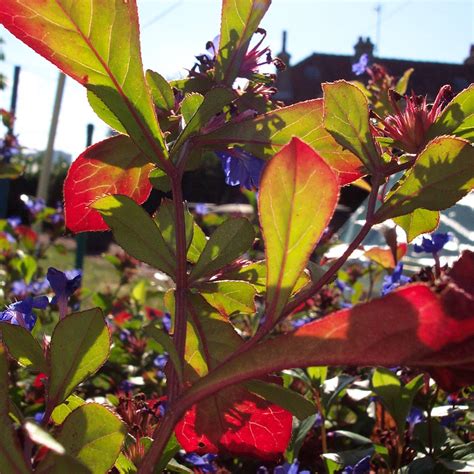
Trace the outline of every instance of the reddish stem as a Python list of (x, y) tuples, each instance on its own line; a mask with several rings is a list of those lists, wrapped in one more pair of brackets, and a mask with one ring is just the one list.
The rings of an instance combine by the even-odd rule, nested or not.
[[(184, 360), (186, 336), (186, 294), (188, 283), (187, 279), (186, 258), (187, 247), (186, 243), (184, 209), (184, 204), (181, 186), (181, 173), (179, 173), (171, 179), (175, 220), (176, 242), (176, 273), (174, 334), (173, 338), (180, 360)], [(179, 384), (179, 380), (174, 369), (170, 375), (168, 400), (171, 404), (179, 393), (181, 388)]]
[[(170, 402), (169, 410), (156, 429), (153, 435), (154, 441), (141, 463), (137, 474), (152, 474), (157, 465), (176, 424), (181, 418), (186, 410), (203, 399), (210, 396), (217, 391), (233, 384), (234, 380), (228, 380), (220, 386), (206, 387), (200, 391), (182, 394)], [(290, 303), (285, 308), (282, 317), (288, 316), (296, 307), (319, 291), (324, 285), (328, 283), (366, 236), (372, 227), (379, 187), (383, 177), (375, 174), (374, 181), (369, 199), (366, 222), (355, 239), (340, 258), (336, 261), (324, 275), (307, 290), (301, 293)], [(187, 282), (186, 268), (184, 267), (184, 277), (178, 270), (176, 281), (175, 331), (178, 353), (184, 355), (184, 342), (186, 325), (185, 302), (185, 294)], [(220, 366), (244, 352), (248, 350), (260, 341), (270, 331), (264, 332), (257, 331), (256, 335), (245, 343), (225, 361), (218, 366)], [(182, 209), (177, 198), (181, 196), (181, 189), (174, 178), (172, 181), (176, 215), (182, 214)], [(178, 218), (177, 221), (177, 250), (178, 268), (180, 268), (180, 260), (178, 252)], [(185, 238), (184, 229), (184, 215), (182, 215), (182, 238)], [(180, 309), (183, 313), (178, 316), (178, 299), (181, 299)], [(179, 352), (179, 344), (183, 344), (182, 352)], [(184, 289), (184, 293), (178, 293), (178, 288)], [(184, 265), (186, 264), (186, 256), (184, 252)], [(181, 212), (177, 211), (179, 205)], [(184, 251), (186, 250), (184, 240)]]

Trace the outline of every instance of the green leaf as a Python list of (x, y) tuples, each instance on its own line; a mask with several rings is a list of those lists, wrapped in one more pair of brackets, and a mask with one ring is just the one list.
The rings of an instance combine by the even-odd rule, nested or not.
[(253, 314), (256, 312), (255, 301), (256, 290), (251, 284), (241, 281), (229, 281), (222, 280), (216, 281), (206, 282), (195, 286), (201, 295), (209, 304), (215, 308), (224, 316), (229, 317), (235, 313), (246, 314)]
[(218, 82), (222, 82), (230, 86), (239, 75), (240, 68), (248, 48), (250, 41), (260, 22), (270, 5), (271, 0), (239, 0), (238, 2), (231, 0), (223, 0), (219, 48), (215, 68), (215, 77)]
[(429, 139), (442, 135), (454, 135), (472, 141), (474, 140), (474, 85), (472, 84), (467, 88), (460, 92), (446, 107), (441, 114), (428, 130), (428, 137)]
[(81, 406), (85, 403), (83, 399), (76, 395), (72, 394), (65, 401), (59, 405), (52, 411), (51, 417), (54, 423), (58, 425), (62, 424), (68, 415), (77, 408)]
[[(296, 137), (270, 161), (266, 167), (261, 180), (259, 195), (259, 214), (265, 245), (267, 268), (266, 316), (269, 321), (276, 321), (288, 300), (297, 281), (304, 269), (314, 248), (328, 224), (336, 206), (339, 193), (339, 187), (337, 177), (331, 169), (315, 151)], [(318, 189), (318, 199), (314, 198), (314, 191)]]
[(120, 453), (114, 466), (117, 470), (119, 474), (135, 474), (137, 471), (137, 469), (133, 462), (122, 453)]
[(166, 193), (171, 190), (171, 183), (169, 178), (163, 170), (156, 168), (151, 171), (148, 177), (153, 187), (158, 190)]
[(171, 156), (175, 155), (185, 142), (187, 140), (194, 135), (198, 134), (200, 131), (209, 121), (213, 117), (234, 99), (234, 94), (231, 88), (217, 87), (208, 92), (202, 100), (202, 96), (197, 94), (187, 95), (181, 106), (182, 113), (185, 120), (186, 126), (175, 142), (171, 151)]
[(111, 228), (116, 242), (130, 255), (172, 276), (174, 272), (174, 258), (167, 245), (157, 225), (145, 210), (128, 197), (119, 195), (105, 197), (94, 202), (91, 207), (99, 211), (107, 224)]
[(186, 339), (185, 359), (187, 363), (187, 368), (185, 365), (185, 379), (193, 381), (205, 375), (219, 363), (231, 354), (231, 352), (241, 345), (242, 340), (228, 320), (224, 317), (211, 306), (199, 295), (189, 295), (188, 299), (189, 303), (187, 308), (188, 316)]
[(207, 243), (207, 238), (205, 234), (201, 228), (198, 224), (194, 222), (193, 227), (193, 235), (191, 243), (188, 249), (187, 260), (192, 263), (196, 263), (199, 259)]
[(439, 223), (440, 215), (439, 211), (432, 211), (420, 208), (415, 210), (409, 214), (408, 214), (394, 218), (394, 222), (404, 230), (407, 236), (407, 242), (409, 243), (421, 234), (433, 232), (438, 227)]
[(230, 218), (218, 227), (209, 238), (197, 262), (190, 275), (190, 281), (194, 281), (203, 276), (211, 274), (215, 272), (238, 257), (252, 245), (255, 237), (255, 233), (253, 228), (249, 221), (245, 218)]
[[(84, 465), (94, 474), (102, 474), (107, 472), (114, 464), (121, 450), (127, 430), (121, 420), (105, 407), (95, 403), (87, 403), (74, 410), (65, 420), (57, 436), (57, 441), (66, 449), (66, 453)], [(54, 474), (61, 474), (68, 472), (63, 464), (63, 458), (49, 453), (40, 465), (38, 470)]]
[(405, 94), (408, 87), (408, 83), (412, 74), (415, 70), (412, 68), (408, 68), (399, 79), (395, 87), (395, 90), (398, 94), (403, 95)]
[(140, 279), (134, 285), (131, 291), (131, 296), (138, 304), (143, 305), (144, 305), (146, 301), (149, 284), (149, 281), (146, 279)]
[(347, 375), (343, 374), (332, 379), (326, 380), (323, 384), (322, 398), (324, 411), (327, 413), (332, 405), (347, 386), (351, 384), (355, 379), (354, 377)]
[(161, 345), (166, 352), (168, 352), (170, 359), (171, 360), (181, 383), (183, 379), (183, 367), (175, 346), (170, 336), (160, 328), (152, 324), (145, 327), (145, 334), (152, 338)]
[(0, 12), (0, 22), (15, 35), (41, 55), (50, 61), (97, 96), (116, 118), (110, 125), (116, 128), (116, 121), (120, 122), (133, 140), (151, 160), (156, 161), (156, 157), (165, 158), (166, 152), (161, 131), (157, 122), (151, 98), (146, 86), (140, 52), (137, 5), (135, 1), (119, 2), (112, 0), (94, 0), (85, 5), (63, 0), (31, 0), (27, 4), (19, 3), (15, 0), (3, 0)]
[(244, 384), (249, 391), (256, 394), (273, 403), (289, 411), (301, 421), (317, 413), (317, 408), (313, 403), (298, 393), (292, 390), (273, 383), (267, 383), (260, 380), (252, 380)]
[(186, 127), (193, 117), (197, 112), (204, 100), (204, 98), (201, 94), (195, 93), (186, 94), (181, 104), (180, 110)]
[(104, 364), (108, 357), (110, 348), (110, 338), (109, 331), (100, 309), (92, 309), (68, 315), (57, 324), (52, 334), (50, 348), (50, 370), (48, 400), (48, 406), (52, 408), (62, 402), (70, 395), (77, 385), (94, 373)]
[(31, 441), (47, 448), (53, 452), (57, 454), (61, 455), (65, 454), (65, 450), (63, 446), (57, 441), (46, 431), (38, 425), (29, 421), (27, 421), (23, 426), (23, 428), (27, 434)]
[(325, 453), (321, 454), (327, 474), (333, 474), (341, 470), (342, 467), (344, 467), (344, 464), (340, 457), (337, 453)]
[(322, 84), (324, 95), (324, 125), (327, 130), (341, 146), (348, 149), (361, 159), (368, 169), (373, 170), (378, 169), (382, 163), (382, 161), (376, 149), (369, 125), (369, 113), (367, 97), (358, 87), (345, 81), (336, 81), (336, 82)]
[(414, 398), (419, 389), (423, 386), (423, 375), (421, 374), (413, 379), (403, 388), (400, 381), (394, 373), (387, 369), (379, 368), (374, 371), (372, 378), (372, 386), (373, 390), (380, 398), (383, 404), (392, 416), (397, 426), (399, 434), (403, 435), (406, 423), (406, 419), (408, 415)]
[(306, 438), (307, 433), (313, 428), (315, 423), (317, 419), (317, 415), (315, 414), (298, 423), (296, 428), (293, 428), (293, 434), (288, 448), (286, 453), (288, 462), (292, 463), (298, 456), (300, 450)]
[(19, 164), (0, 162), (0, 179), (15, 179), (19, 177), (23, 172), (23, 167)]
[(317, 387), (321, 387), (327, 378), (328, 368), (327, 366), (320, 366), (318, 367), (309, 367), (307, 368), (307, 372), (311, 380), (316, 386)]
[(48, 371), (45, 357), (42, 349), (39, 343), (29, 331), (23, 327), (6, 323), (0, 323), (0, 331), (3, 341), (6, 346), (11, 357), (17, 361), (22, 366), (27, 368), (31, 371), (36, 373)]
[(19, 442), (13, 428), (9, 415), (9, 394), (8, 361), (4, 347), (0, 343), (0, 426), (2, 427), (0, 430), (0, 472), (4, 473), (27, 474), (33, 471), (27, 466), (20, 448)]
[(32, 255), (24, 254), (19, 257), (12, 259), (11, 264), (20, 274), (27, 284), (30, 283), (32, 278), (35, 274), (37, 270), (38, 266), (36, 260)]
[(167, 112), (173, 111), (175, 104), (175, 99), (173, 91), (170, 85), (166, 79), (158, 73), (151, 70), (146, 70), (146, 80), (150, 90), (155, 106)]
[[(176, 254), (176, 237), (175, 218), (173, 201), (163, 198), (158, 211), (154, 219), (160, 230), (164, 240), (173, 254)], [(194, 221), (193, 217), (187, 208), (184, 211), (186, 246), (187, 250), (191, 244), (193, 237), (194, 225)]]
[(167, 467), (169, 463), (178, 452), (181, 448), (178, 442), (174, 433), (173, 433), (168, 442), (165, 448), (159, 461), (158, 465), (155, 470), (158, 473), (163, 471)]
[[(256, 290), (258, 294), (264, 294), (266, 290), (266, 264), (264, 260), (250, 263), (245, 262), (242, 266), (239, 266), (221, 274), (219, 277), (224, 280), (240, 280), (249, 282)], [(306, 269), (298, 279), (292, 293), (295, 294), (309, 283), (310, 278)]]
[(114, 130), (122, 134), (127, 134), (127, 131), (114, 113), (107, 107), (101, 99), (90, 90), (87, 90), (87, 97), (89, 104), (98, 117), (111, 127)]
[(231, 144), (238, 144), (244, 146), (245, 150), (262, 159), (270, 159), (285, 145), (294, 137), (300, 138), (315, 149), (318, 153), (337, 174), (341, 185), (347, 184), (363, 176), (363, 165), (359, 158), (351, 152), (342, 148), (326, 130), (323, 125), (323, 114), (324, 108), (322, 98), (298, 103), (272, 111), (254, 118), (237, 122), (231, 122), (215, 131), (199, 138), (197, 142), (216, 150), (220, 146), (224, 148)]
[(420, 208), (435, 211), (443, 210), (453, 205), (471, 190), (474, 185), (474, 147), (466, 140), (454, 137), (440, 137), (431, 141), (419, 155), (412, 167), (391, 190), (382, 206), (377, 210), (375, 218), (377, 223), (388, 219), (408, 214)]

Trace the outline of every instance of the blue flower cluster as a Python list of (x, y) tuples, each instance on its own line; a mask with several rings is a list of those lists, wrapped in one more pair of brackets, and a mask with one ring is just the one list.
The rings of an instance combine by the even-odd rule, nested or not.
[[(37, 318), (33, 310), (36, 309), (45, 309), (50, 302), (48, 297), (43, 295), (34, 297), (28, 296), (21, 300), (7, 306), (5, 310), (0, 312), (0, 322), (8, 323), (21, 326), (31, 331), (35, 324)], [(50, 267), (47, 273), (47, 279), (55, 294), (51, 302), (53, 304), (57, 302), (59, 306), (66, 306), (69, 298), (77, 289), (80, 285), (81, 278), (81, 274), (76, 271), (71, 279), (66, 274), (54, 268)], [(20, 292), (23, 291), (33, 284), (23, 286), (22, 282), (15, 282), (14, 291)], [(46, 282), (39, 282), (40, 288), (46, 288)], [(34, 289), (34, 285), (30, 288)]]
[(410, 282), (410, 278), (403, 275), (403, 264), (399, 262), (393, 271), (391, 275), (385, 276), (384, 279), (381, 291), (382, 295), (386, 295), (395, 289), (401, 286)]
[(448, 233), (434, 233), (429, 237), (422, 237), (422, 244), (414, 244), (414, 251), (417, 253), (427, 253), (436, 254), (442, 250), (451, 237)]
[(214, 153), (220, 158), (224, 172), (226, 185), (234, 186), (242, 186), (249, 190), (254, 189), (258, 189), (262, 172), (265, 164), (264, 161), (238, 148), (234, 148), (225, 152), (217, 151)]
[(352, 72), (358, 76), (364, 74), (368, 66), (369, 62), (369, 56), (365, 53), (360, 56), (359, 61), (355, 63), (352, 66)]

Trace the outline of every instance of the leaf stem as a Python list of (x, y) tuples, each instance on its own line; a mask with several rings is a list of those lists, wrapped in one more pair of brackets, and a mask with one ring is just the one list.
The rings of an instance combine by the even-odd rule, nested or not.
[(329, 283), (334, 276), (344, 264), (356, 248), (360, 245), (371, 229), (374, 224), (374, 218), (379, 188), (384, 178), (382, 175), (374, 175), (372, 187), (369, 197), (366, 221), (353, 241), (340, 258), (336, 260), (333, 264), (319, 280), (315, 282), (307, 289), (300, 292), (292, 301), (287, 304), (278, 320), (271, 325), (265, 323), (259, 328), (254, 336), (245, 342), (242, 346), (220, 365), (232, 359), (251, 348), (267, 335), (279, 322), (293, 312), (296, 308), (318, 292), (327, 284)]
[[(206, 390), (189, 394), (180, 391), (175, 380), (176, 389), (171, 386), (170, 391), (169, 409), (153, 434), (154, 441), (141, 463), (137, 474), (152, 474), (177, 423), (189, 407), (223, 387), (212, 387), (212, 393)], [(175, 207), (176, 220), (177, 264), (175, 317), (175, 343), (179, 354), (184, 355), (184, 351), (186, 324), (186, 315), (185, 311), (187, 282), (186, 263), (186, 244), (185, 240), (183, 204), (180, 182), (177, 178), (173, 176), (172, 181), (173, 200)], [(376, 175), (374, 181), (368, 204), (367, 218), (366, 222), (355, 239), (344, 253), (332, 266), (321, 279), (313, 284), (310, 289), (301, 294), (286, 307), (282, 317), (290, 313), (295, 307), (322, 288), (339, 269), (372, 228), (379, 186), (384, 177)], [(249, 349), (259, 342), (268, 332), (264, 333), (257, 331), (256, 335), (245, 343), (226, 360), (218, 365), (222, 365)], [(170, 383), (177, 377), (172, 373)]]
[[(186, 294), (188, 283), (187, 279), (186, 256), (186, 242), (185, 227), (184, 206), (181, 182), (182, 173), (177, 173), (171, 180), (175, 218), (176, 242), (176, 274), (174, 334), (173, 338), (176, 348), (180, 360), (184, 360), (186, 336)], [(180, 391), (181, 387), (174, 368), (169, 379), (170, 386), (168, 396), (169, 403), (172, 403)]]

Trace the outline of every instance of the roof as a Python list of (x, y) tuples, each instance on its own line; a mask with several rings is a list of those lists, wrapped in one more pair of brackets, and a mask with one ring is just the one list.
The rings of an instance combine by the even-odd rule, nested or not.
[[(367, 75), (356, 77), (352, 71), (352, 65), (355, 60), (354, 56), (315, 53), (299, 63), (287, 69), (289, 79), (291, 83), (292, 93), (291, 103), (322, 96), (321, 83), (334, 81), (342, 79), (367, 81)], [(409, 84), (409, 90), (413, 89), (418, 94), (427, 94), (429, 98), (433, 99), (442, 85), (449, 84), (453, 87), (454, 92), (458, 92), (465, 88), (474, 81), (474, 64), (458, 64), (417, 61), (402, 59), (374, 58), (373, 62), (383, 65), (393, 76), (400, 77), (408, 68), (415, 68)]]

